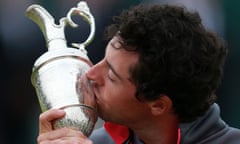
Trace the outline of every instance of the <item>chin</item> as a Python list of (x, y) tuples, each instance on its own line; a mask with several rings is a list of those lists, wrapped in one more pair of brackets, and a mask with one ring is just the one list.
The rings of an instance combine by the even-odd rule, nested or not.
[(108, 117), (107, 114), (103, 112), (98, 109), (98, 115), (102, 120), (107, 121), (112, 121), (109, 119), (109, 115)]

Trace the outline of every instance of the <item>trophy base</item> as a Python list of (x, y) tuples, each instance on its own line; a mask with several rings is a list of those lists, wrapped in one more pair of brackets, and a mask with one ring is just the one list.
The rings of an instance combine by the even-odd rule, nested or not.
[(73, 104), (75, 105), (71, 105), (65, 106), (59, 109), (63, 109), (66, 113), (65, 117), (61, 119), (55, 121), (54, 125), (53, 125), (55, 129), (62, 128), (66, 127), (74, 129), (81, 131), (84, 135), (88, 137), (90, 135), (94, 128), (95, 124), (97, 120), (97, 114), (96, 110), (89, 106), (81, 104)]

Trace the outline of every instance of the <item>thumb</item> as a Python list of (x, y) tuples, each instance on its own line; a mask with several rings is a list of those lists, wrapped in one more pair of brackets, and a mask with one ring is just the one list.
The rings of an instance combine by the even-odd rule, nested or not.
[(49, 110), (41, 114), (39, 118), (39, 134), (51, 131), (53, 130), (53, 124), (52, 126), (53, 121), (55, 121), (57, 119), (61, 118), (65, 115), (65, 111), (64, 110), (56, 109), (52, 109), (50, 110)]

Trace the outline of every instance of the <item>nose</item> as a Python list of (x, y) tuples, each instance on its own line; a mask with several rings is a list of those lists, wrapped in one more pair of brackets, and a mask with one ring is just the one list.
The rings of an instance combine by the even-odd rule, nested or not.
[(96, 84), (101, 85), (104, 83), (104, 68), (102, 62), (102, 61), (98, 63), (91, 67), (87, 73), (86, 74), (87, 78), (90, 80), (94, 81)]

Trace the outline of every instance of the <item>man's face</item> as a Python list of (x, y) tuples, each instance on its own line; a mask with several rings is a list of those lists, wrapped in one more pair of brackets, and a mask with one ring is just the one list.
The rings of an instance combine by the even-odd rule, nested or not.
[(129, 69), (138, 62), (138, 54), (135, 52), (130, 52), (123, 49), (121, 43), (121, 39), (118, 37), (114, 37), (107, 45), (106, 51), (104, 59), (92, 67), (87, 74), (87, 77), (91, 80), (95, 81), (94, 87), (94, 91), (96, 98), (96, 100), (98, 107), (99, 116), (104, 120), (126, 125), (131, 124), (137, 123), (140, 119), (144, 119), (149, 112), (146, 104), (137, 100), (135, 96), (136, 88), (134, 84), (130, 80)]

